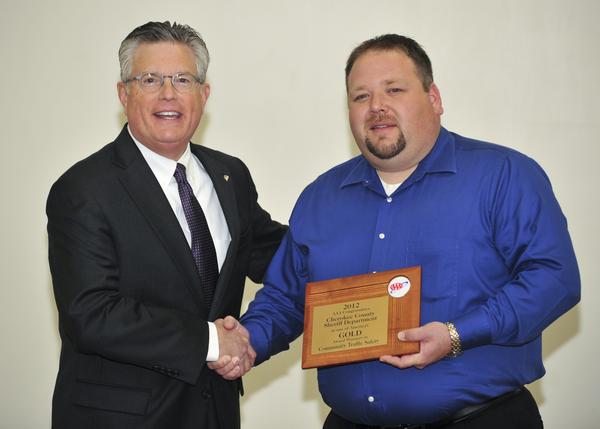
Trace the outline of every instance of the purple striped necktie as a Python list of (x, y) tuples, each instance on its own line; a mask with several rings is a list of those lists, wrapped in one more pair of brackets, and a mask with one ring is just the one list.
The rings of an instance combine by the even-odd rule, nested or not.
[(216, 253), (214, 245), (204, 213), (198, 201), (194, 195), (191, 187), (186, 177), (186, 170), (184, 165), (178, 163), (174, 175), (178, 185), (178, 189), (185, 216), (191, 233), (191, 250), (200, 278), (201, 287), (209, 305), (212, 301), (218, 276), (218, 267)]

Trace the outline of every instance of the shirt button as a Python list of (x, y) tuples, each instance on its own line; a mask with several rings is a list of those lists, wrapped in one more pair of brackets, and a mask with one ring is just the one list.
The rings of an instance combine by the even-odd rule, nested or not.
[(392, 202), (392, 197), (387, 197), (386, 200), (389, 204), (390, 203)]
[(367, 398), (370, 403), (374, 402), (375, 398), (372, 396), (368, 396), (368, 398)]
[(385, 234), (384, 233), (380, 233), (379, 236), (380, 239), (384, 239), (385, 238)]

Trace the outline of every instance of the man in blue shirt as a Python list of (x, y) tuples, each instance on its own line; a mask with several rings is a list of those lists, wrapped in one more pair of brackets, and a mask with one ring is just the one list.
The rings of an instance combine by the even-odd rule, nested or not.
[[(439, 90), (433, 81), (431, 63), (422, 48), (413, 40), (399, 35), (385, 35), (364, 42), (351, 53), (345, 70), (351, 130), (362, 154), (319, 176), (301, 195), (290, 219), (290, 230), (271, 263), (262, 288), (236, 328), (248, 330), (259, 363), (284, 349), (303, 332), (305, 283), (416, 265), (422, 266), (421, 327), (398, 333), (399, 340), (420, 342), (420, 352), (402, 356), (382, 356), (379, 360), (320, 368), (318, 372), (320, 393), (332, 410), (325, 423), (325, 429), (398, 427), (505, 428), (538, 428), (543, 426), (535, 401), (523, 386), (543, 376), (541, 331), (578, 302), (580, 295), (579, 273), (566, 222), (545, 173), (535, 161), (511, 149), (462, 137), (441, 127), (442, 104)], [(216, 369), (227, 377), (244, 371), (229, 365)]]

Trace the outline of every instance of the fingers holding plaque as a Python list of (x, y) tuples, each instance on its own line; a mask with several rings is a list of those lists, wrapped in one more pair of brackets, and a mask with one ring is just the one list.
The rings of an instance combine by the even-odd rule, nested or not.
[(419, 326), (420, 314), (421, 266), (416, 266), (382, 272), (308, 283), (306, 288), (302, 368), (310, 368), (375, 359), (383, 355), (396, 355), (419, 352), (419, 345), (415, 342), (400, 342), (397, 338), (397, 333), (402, 330)]

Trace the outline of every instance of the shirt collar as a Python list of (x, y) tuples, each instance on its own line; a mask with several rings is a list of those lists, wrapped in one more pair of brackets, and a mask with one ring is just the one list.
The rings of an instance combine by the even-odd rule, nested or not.
[(175, 161), (165, 157), (151, 150), (136, 139), (131, 132), (128, 125), (127, 129), (134, 142), (156, 177), (161, 186), (166, 187), (172, 179), (174, 175), (177, 163), (183, 164), (186, 168), (186, 172), (190, 170), (189, 165), (191, 158), (191, 151), (189, 142), (186, 149), (178, 161)]
[(412, 176), (414, 180), (418, 180), (427, 174), (432, 173), (443, 173), (445, 172), (456, 173), (456, 162), (455, 143), (454, 136), (448, 131), (445, 128), (441, 127), (437, 140), (429, 154), (421, 161)]
[[(420, 163), (415, 171), (405, 182), (405, 184), (412, 183), (419, 180), (427, 174), (432, 173), (440, 173), (445, 172), (456, 173), (456, 164), (455, 143), (453, 135), (441, 126), (440, 132), (432, 149)], [(373, 181), (379, 181), (376, 171), (361, 154), (356, 164), (342, 182), (339, 188), (358, 183), (363, 183), (367, 184)]]

